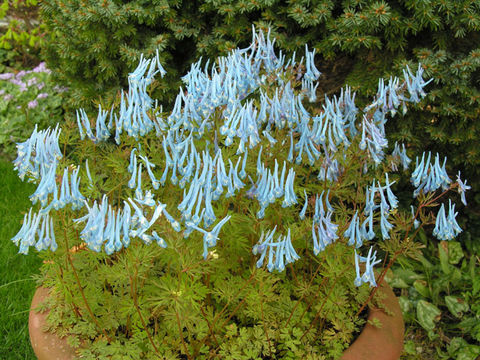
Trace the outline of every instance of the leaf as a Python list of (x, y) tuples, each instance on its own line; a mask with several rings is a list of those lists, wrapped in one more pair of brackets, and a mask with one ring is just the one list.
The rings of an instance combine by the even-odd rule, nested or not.
[(398, 299), (401, 310), (403, 314), (408, 314), (410, 310), (411, 306), (411, 301), (405, 296), (400, 296)]
[(417, 319), (420, 324), (424, 329), (428, 331), (432, 331), (435, 327), (435, 322), (440, 319), (441, 311), (434, 305), (424, 300), (420, 300), (417, 304)]
[(449, 242), (448, 243), (448, 253), (449, 263), (454, 265), (459, 263), (460, 261), (464, 256), (464, 254), (460, 243), (456, 241), (451, 241)]
[(368, 324), (369, 324), (375, 327), (375, 328), (380, 329), (382, 328), (382, 324), (380, 320), (377, 318), (372, 319), (374, 320), (368, 320)]
[(450, 274), (452, 270), (452, 266), (449, 264), (448, 259), (447, 246), (448, 246), (446, 241), (441, 241), (438, 245), (440, 264), (441, 268), (444, 274), (448, 275), (449, 274)]
[(410, 269), (406, 269), (398, 268), (400, 269), (395, 269), (395, 276), (398, 277), (404, 281), (409, 285), (413, 284), (415, 280), (424, 280), (426, 275), (422, 274), (418, 274), (414, 271)]
[(431, 297), (431, 293), (429, 287), (428, 288), (428, 283), (424, 280), (415, 280), (413, 284), (414, 288), (425, 298), (429, 298)]
[(446, 296), (445, 299), (446, 304), (450, 312), (455, 316), (459, 318), (461, 318), (463, 314), (462, 313), (469, 311), (469, 305), (463, 299), (456, 296)]

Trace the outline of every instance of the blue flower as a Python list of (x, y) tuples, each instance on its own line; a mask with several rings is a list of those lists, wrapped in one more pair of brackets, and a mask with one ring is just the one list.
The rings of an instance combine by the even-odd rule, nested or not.
[(397, 142), (395, 142), (395, 145), (394, 150), (392, 153), (392, 155), (399, 158), (402, 162), (402, 163), (404, 170), (408, 169), (411, 159), (407, 156), (405, 148), (405, 144), (402, 144), (402, 150), (400, 150), (400, 148)]
[(358, 214), (358, 210), (357, 210), (354, 215), (351, 221), (349, 226), (343, 235), (344, 237), (349, 239), (348, 244), (350, 246), (356, 246), (356, 248), (360, 248), (363, 243), (363, 239), (365, 238), (362, 233), (360, 229)]
[(449, 211), (448, 216), (446, 216), (444, 204), (442, 204), (438, 213), (436, 217), (436, 222), (435, 227), (432, 234), (441, 240), (451, 240), (455, 238), (462, 230), (459, 226), (455, 219), (457, 214), (459, 214), (455, 212), (455, 205), (451, 203), (451, 200), (449, 200)]
[(295, 196), (294, 187), (294, 183), (295, 171), (292, 169), (290, 169), (285, 183), (285, 187), (284, 194), (285, 192), (285, 197), (282, 203), (282, 207), (287, 207), (297, 203), (296, 194)]
[[(373, 267), (381, 262), (381, 260), (376, 260), (376, 251), (372, 254), (372, 247), (370, 247), (367, 258), (363, 258), (357, 254), (355, 249), (355, 258), (356, 278), (354, 282), (355, 286), (359, 286), (363, 283), (369, 283), (371, 287), (376, 287), (377, 285), (375, 281), (375, 275), (373, 271)], [(364, 274), (360, 277), (360, 273), (359, 262), (366, 262), (365, 270)]]
[(460, 178), (461, 172), (460, 174), (460, 170), (457, 175), (458, 193), (460, 193), (461, 197), (461, 200), (464, 205), (467, 206), (467, 204), (465, 196), (465, 192), (471, 189), (471, 186), (466, 185), (467, 183), (467, 181), (463, 182)]
[(301, 211), (299, 215), (300, 219), (303, 220), (305, 219), (305, 216), (308, 204), (308, 197), (305, 190), (304, 189), (305, 201), (305, 202)]

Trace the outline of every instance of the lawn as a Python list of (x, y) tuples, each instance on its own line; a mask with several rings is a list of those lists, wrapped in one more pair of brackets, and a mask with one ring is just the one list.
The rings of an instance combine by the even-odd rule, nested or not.
[(34, 254), (26, 256), (17, 253), (18, 249), (10, 240), (20, 229), (23, 215), (29, 207), (29, 201), (28, 196), (34, 192), (34, 185), (23, 182), (17, 177), (10, 162), (0, 159), (0, 264), (0, 303), (1, 307), (0, 316), (0, 327), (2, 338), (0, 345), (1, 359), (35, 359), (29, 340), (28, 329), (28, 313), (35, 286), (32, 276), (37, 273), (41, 261), (39, 257)]

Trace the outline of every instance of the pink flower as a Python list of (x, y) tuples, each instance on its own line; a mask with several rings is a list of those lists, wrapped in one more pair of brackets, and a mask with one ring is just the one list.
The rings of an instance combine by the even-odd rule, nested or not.
[(3, 73), (1, 74), (0, 75), (0, 80), (6, 80), (10, 79), (15, 75), (12, 73)]
[(47, 69), (46, 66), (45, 62), (41, 62), (38, 66), (33, 69), (32, 72), (38, 73), (41, 72), (45, 72), (50, 73), (50, 70)]
[(16, 78), (19, 79), (23, 77), (23, 76), (27, 74), (28, 73), (24, 70), (19, 71), (16, 75)]
[(38, 106), (38, 104), (37, 100), (32, 100), (34, 101), (30, 101), (27, 106), (28, 106), (29, 109), (36, 108), (34, 107)]
[(37, 99), (40, 99), (48, 97), (48, 93), (41, 93), (37, 95)]
[(36, 78), (32, 78), (27, 81), (27, 86), (29, 87), (37, 83), (37, 79)]

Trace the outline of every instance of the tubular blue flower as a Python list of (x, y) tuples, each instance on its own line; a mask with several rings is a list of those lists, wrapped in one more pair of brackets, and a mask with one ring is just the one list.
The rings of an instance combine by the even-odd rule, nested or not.
[(381, 204), (380, 207), (381, 219), (380, 223), (383, 240), (390, 239), (389, 232), (393, 227), (393, 225), (392, 224), (388, 222), (388, 209), (383, 206), (385, 205)]
[(215, 246), (217, 242), (219, 233), (221, 229), (224, 225), (231, 217), (232, 216), (228, 215), (227, 216), (217, 223), (211, 231), (207, 231), (196, 226), (192, 224), (191, 226), (198, 231), (203, 233), (204, 234), (203, 238), (204, 248), (203, 256), (206, 261), (208, 254), (208, 248)]
[(412, 219), (414, 219), (414, 228), (416, 229), (418, 228), (420, 224), (419, 220), (415, 219), (415, 214), (413, 206), (411, 206), (411, 209)]
[(277, 226), (275, 226), (273, 230), (269, 231), (266, 236), (264, 241), (262, 242), (263, 237), (264, 239), (264, 234), (262, 231), (262, 235), (258, 243), (253, 247), (252, 251), (255, 255), (258, 253), (262, 254), (261, 255), (259, 259), (256, 264), (257, 268), (259, 268), (263, 266), (263, 264), (265, 257), (267, 251), (271, 243), (271, 241), (275, 233)]
[(355, 254), (355, 263), (356, 277), (354, 281), (354, 285), (357, 287), (361, 286), (362, 282), (362, 278), (360, 274), (359, 262), (359, 258), (357, 253), (356, 250), (354, 250)]
[(178, 232), (181, 230), (180, 223), (176, 220), (168, 213), (166, 209), (163, 209), (163, 213), (168, 222), (170, 223), (173, 229), (177, 232)]
[[(131, 160), (129, 165), (128, 170), (132, 175), (128, 183), (128, 187), (132, 189), (135, 187), (136, 183), (137, 165), (137, 159), (135, 155), (133, 157), (133, 163)], [(131, 159), (132, 161), (132, 157), (131, 155)]]
[(304, 220), (308, 204), (308, 197), (305, 190), (304, 189), (305, 201), (305, 202), (301, 211), (299, 215), (299, 218), (302, 220)]
[(64, 173), (62, 179), (60, 195), (59, 202), (61, 208), (62, 208), (67, 204), (71, 202), (71, 195), (69, 183), (68, 169), (67, 166), (64, 170)]
[(314, 61), (315, 49), (311, 52), (308, 51), (308, 47), (309, 46), (305, 45), (306, 68), (306, 73), (304, 74), (304, 78), (308, 81), (316, 81), (319, 77), (321, 74), (315, 66)]
[[(287, 235), (284, 241), (285, 241), (285, 248), (286, 264), (292, 263), (297, 260), (301, 257), (298, 255), (293, 247), (291, 240), (291, 235), (290, 228), (288, 228), (287, 233)], [(281, 272), (282, 270), (277, 269)]]
[(295, 171), (292, 169), (290, 169), (285, 183), (285, 197), (282, 203), (282, 207), (287, 207), (297, 203), (296, 194), (295, 196), (294, 187), (294, 183)]
[(142, 156), (139, 157), (144, 161), (147, 169), (147, 172), (151, 180), (153, 188), (156, 190), (158, 190), (160, 184), (158, 180), (155, 177), (152, 170), (155, 166), (155, 164), (151, 163), (146, 157)]
[(403, 167), (404, 170), (407, 170), (411, 161), (411, 159), (407, 156), (405, 148), (405, 144), (402, 144), (402, 150), (400, 150), (400, 148), (397, 142), (395, 142), (395, 145), (394, 150), (392, 153), (393, 156), (397, 157), (401, 160)]
[(141, 199), (143, 198), (142, 184), (141, 180), (142, 170), (142, 165), (141, 162), (138, 168), (137, 182), (137, 186), (135, 190), (135, 197)]
[[(371, 208), (369, 215), (364, 221), (361, 227), (361, 229), (363, 236), (366, 240), (374, 240), (372, 239), (376, 236), (375, 235), (373, 228), (373, 211)], [(368, 223), (369, 230), (367, 231), (366, 229)]]
[[(375, 275), (373, 271), (373, 267), (381, 262), (382, 259), (376, 260), (376, 251), (372, 254), (372, 247), (370, 247), (367, 258), (360, 257), (355, 250), (355, 262), (356, 272), (357, 276), (354, 282), (355, 286), (359, 286), (364, 283), (369, 283), (371, 287), (376, 287), (377, 285), (375, 281)], [(360, 278), (359, 262), (366, 262), (365, 271), (364, 273)]]
[(159, 247), (165, 248), (167, 247), (167, 243), (166, 242), (163, 238), (158, 235), (156, 231), (153, 231), (152, 234), (153, 237), (157, 243)]
[(385, 173), (386, 179), (386, 185), (385, 187), (387, 194), (388, 201), (392, 210), (398, 207), (398, 201), (396, 197), (391, 190), (390, 186), (396, 182), (389, 183), (388, 174), (389, 173)]
[(77, 210), (83, 207), (85, 199), (85, 197), (81, 194), (79, 189), (80, 179), (78, 175), (79, 173), (79, 169), (78, 167), (72, 172), (71, 179), (71, 198), (72, 208), (73, 210)]
[(461, 200), (465, 207), (467, 204), (465, 196), (465, 192), (471, 189), (471, 188), (472, 187), (467, 185), (467, 181), (463, 182), (460, 177), (461, 175), (460, 170), (457, 175), (458, 192), (461, 196)]
[(263, 146), (261, 146), (258, 154), (257, 161), (257, 175), (260, 175), (261, 172), (263, 167), (262, 164), (261, 160), (261, 156), (263, 148)]
[(350, 246), (352, 246), (356, 244), (356, 240), (358, 235), (357, 236), (356, 231), (358, 228), (358, 211), (356, 211), (347, 229), (344, 233), (343, 235), (344, 237), (349, 239), (348, 244)]
[(246, 164), (248, 153), (248, 149), (246, 149), (243, 158), (242, 167), (240, 172), (239, 175), (240, 179), (243, 180), (246, 178)]
[(441, 240), (451, 240), (455, 238), (462, 230), (457, 223), (455, 218), (457, 214), (455, 211), (455, 205), (452, 205), (451, 200), (449, 200), (449, 213), (447, 218), (445, 211), (444, 205), (443, 203), (437, 215), (435, 227), (432, 234)]
[(235, 167), (232, 174), (233, 176), (232, 178), (234, 189), (238, 190), (242, 189), (245, 185), (239, 178), (238, 169), (240, 162), (241, 158), (239, 158)]

